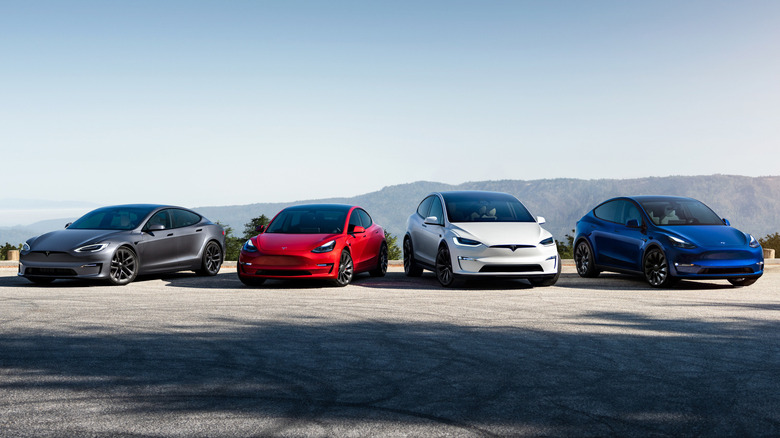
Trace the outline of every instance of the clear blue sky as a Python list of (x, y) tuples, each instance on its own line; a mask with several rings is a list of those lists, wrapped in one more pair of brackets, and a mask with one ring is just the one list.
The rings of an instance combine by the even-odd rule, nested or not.
[(415, 1), (0, 1), (0, 141), (4, 197), (87, 201), (103, 204), (159, 202), (193, 207), (350, 196), (423, 179), (451, 183), (481, 180), (573, 177), (587, 179), (725, 173), (751, 176), (780, 175), (780, 1)]

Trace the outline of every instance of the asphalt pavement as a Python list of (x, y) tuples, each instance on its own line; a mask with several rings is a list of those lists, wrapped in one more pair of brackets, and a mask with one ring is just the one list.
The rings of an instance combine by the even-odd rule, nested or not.
[(229, 267), (215, 277), (205, 278), (189, 273), (141, 278), (126, 287), (60, 280), (42, 288), (15, 276), (15, 269), (0, 269), (0, 436), (148, 436), (152, 437), (279, 436), (780, 436), (780, 265), (771, 265), (755, 285), (737, 289), (724, 281), (682, 282), (670, 290), (651, 289), (641, 279), (606, 273), (596, 279), (581, 279), (567, 266), (557, 286), (535, 288), (520, 279), (470, 282), (457, 289), (441, 289), (431, 273), (412, 280), (395, 266), (384, 279), (361, 275), (343, 289), (310, 282), (268, 282), (258, 289), (243, 286)]

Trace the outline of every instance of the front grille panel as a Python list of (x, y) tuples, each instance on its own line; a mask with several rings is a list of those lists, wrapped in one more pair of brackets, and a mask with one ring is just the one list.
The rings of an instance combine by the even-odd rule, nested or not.
[(744, 268), (706, 268), (701, 270), (698, 274), (709, 275), (715, 275), (738, 274), (752, 274), (755, 272), (750, 268), (742, 267)]
[(25, 269), (25, 275), (40, 276), (60, 276), (65, 277), (76, 276), (77, 274), (73, 269), (61, 268), (45, 268), (31, 267)]
[(308, 276), (312, 275), (310, 271), (302, 270), (275, 270), (261, 269), (256, 271), (256, 275), (269, 276), (289, 277), (298, 276)]

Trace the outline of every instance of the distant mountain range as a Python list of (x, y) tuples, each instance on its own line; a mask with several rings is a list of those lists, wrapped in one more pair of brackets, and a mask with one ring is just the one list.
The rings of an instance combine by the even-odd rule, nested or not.
[[(780, 176), (752, 177), (721, 175), (704, 176), (679, 176), (620, 179), (583, 180), (579, 179), (510, 180), (470, 182), (456, 185), (424, 181), (386, 187), (378, 191), (353, 197), (310, 200), (285, 203), (259, 203), (244, 205), (199, 207), (194, 209), (210, 219), (232, 227), (235, 234), (242, 234), (246, 222), (263, 214), (270, 218), (286, 206), (305, 203), (344, 203), (360, 205), (370, 213), (376, 222), (384, 226), (391, 233), (400, 237), (404, 233), (406, 219), (415, 209), (424, 196), (433, 191), (446, 190), (486, 190), (506, 192), (517, 196), (535, 216), (544, 216), (547, 221), (545, 227), (559, 240), (564, 240), (580, 217), (599, 203), (613, 196), (649, 194), (687, 196), (703, 201), (722, 217), (729, 219), (732, 225), (759, 238), (780, 231)], [(19, 243), (34, 235), (62, 227), (69, 219), (40, 222), (24, 227), (0, 228), (0, 242)]]

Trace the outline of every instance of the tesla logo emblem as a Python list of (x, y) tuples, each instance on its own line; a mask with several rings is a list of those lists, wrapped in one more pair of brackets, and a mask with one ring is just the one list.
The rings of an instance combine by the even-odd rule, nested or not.
[(287, 249), (287, 247), (283, 247), (280, 249), (285, 250)]
[(46, 256), (47, 258), (50, 254), (50, 251), (45, 251), (44, 253)]
[(724, 245), (727, 243), (725, 242), (719, 242), (723, 245)]
[(513, 252), (515, 252), (518, 247), (517, 245), (511, 245), (510, 248), (512, 251)]

